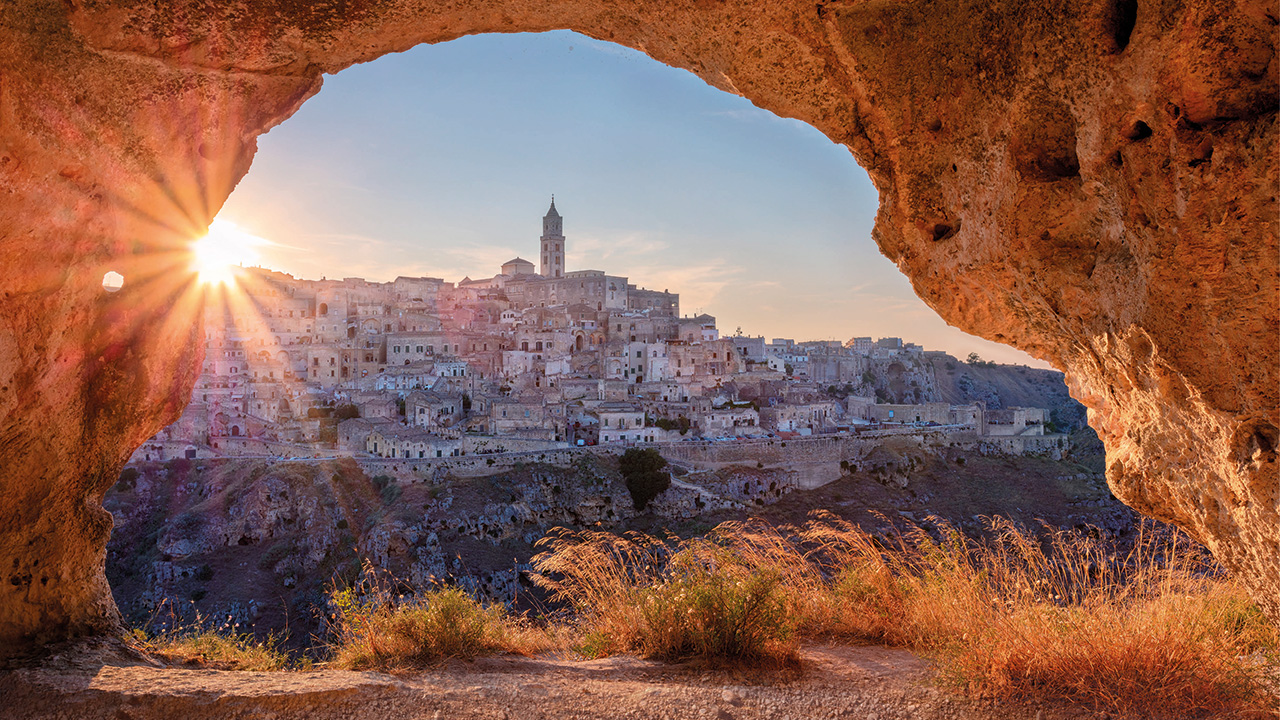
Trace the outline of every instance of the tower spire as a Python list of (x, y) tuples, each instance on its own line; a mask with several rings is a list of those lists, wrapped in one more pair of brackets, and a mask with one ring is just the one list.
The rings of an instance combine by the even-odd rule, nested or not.
[(551, 205), (543, 220), (543, 233), (541, 239), (541, 274), (545, 277), (557, 278), (563, 277), (565, 270), (565, 239), (562, 232), (562, 219), (555, 206), (554, 197), (552, 193)]

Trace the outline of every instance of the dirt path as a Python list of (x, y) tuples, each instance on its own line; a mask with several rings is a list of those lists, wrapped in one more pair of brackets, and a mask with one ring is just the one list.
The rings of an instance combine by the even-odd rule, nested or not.
[(72, 647), (33, 666), (0, 673), (0, 716), (7, 718), (141, 719), (263, 718), (479, 720), (572, 720), (594, 718), (650, 720), (771, 720), (868, 719), (1073, 720), (1100, 717), (1085, 709), (1063, 706), (998, 704), (963, 699), (934, 687), (929, 663), (906, 651), (879, 647), (811, 646), (804, 648), (800, 671), (708, 670), (685, 664), (676, 666), (621, 656), (593, 661), (505, 657), (455, 663), (410, 676), (334, 671), (255, 673), (157, 667), (121, 659), (119, 650), (100, 643)]

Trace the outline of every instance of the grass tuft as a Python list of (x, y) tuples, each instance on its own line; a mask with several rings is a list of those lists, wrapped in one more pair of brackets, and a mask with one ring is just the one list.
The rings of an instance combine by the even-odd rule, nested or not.
[(442, 587), (407, 596), (392, 593), (390, 581), (375, 582), (371, 566), (366, 565), (362, 594), (353, 586), (330, 591), (330, 604), (333, 611), (330, 631), (334, 639), (331, 648), (332, 665), (355, 670), (371, 669), (394, 672), (424, 667), (451, 658), (470, 660), (480, 656), (509, 652), (526, 655), (551, 649), (557, 645), (552, 634), (510, 615), (501, 604), (483, 605), (459, 587)]
[(194, 665), (214, 669), (262, 672), (286, 670), (291, 667), (288, 656), (280, 647), (282, 639), (273, 635), (264, 640), (257, 639), (250, 633), (236, 633), (206, 629), (186, 628), (156, 635), (148, 635), (144, 630), (133, 630), (132, 638), (143, 651), (173, 664)]

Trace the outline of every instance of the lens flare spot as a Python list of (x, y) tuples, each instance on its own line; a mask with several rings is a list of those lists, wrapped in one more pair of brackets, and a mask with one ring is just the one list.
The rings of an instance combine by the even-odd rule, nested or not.
[(117, 292), (123, 287), (124, 279), (122, 275), (114, 271), (109, 271), (104, 276), (102, 282), (102, 286), (105, 291), (109, 293), (113, 293)]

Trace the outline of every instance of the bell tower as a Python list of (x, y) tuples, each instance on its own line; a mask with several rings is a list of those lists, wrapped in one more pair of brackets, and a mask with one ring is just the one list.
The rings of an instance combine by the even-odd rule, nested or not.
[(562, 232), (562, 219), (556, 209), (553, 195), (548, 213), (543, 217), (543, 232), (541, 238), (541, 259), (540, 274), (547, 278), (560, 278), (564, 276), (565, 268), (565, 239)]

